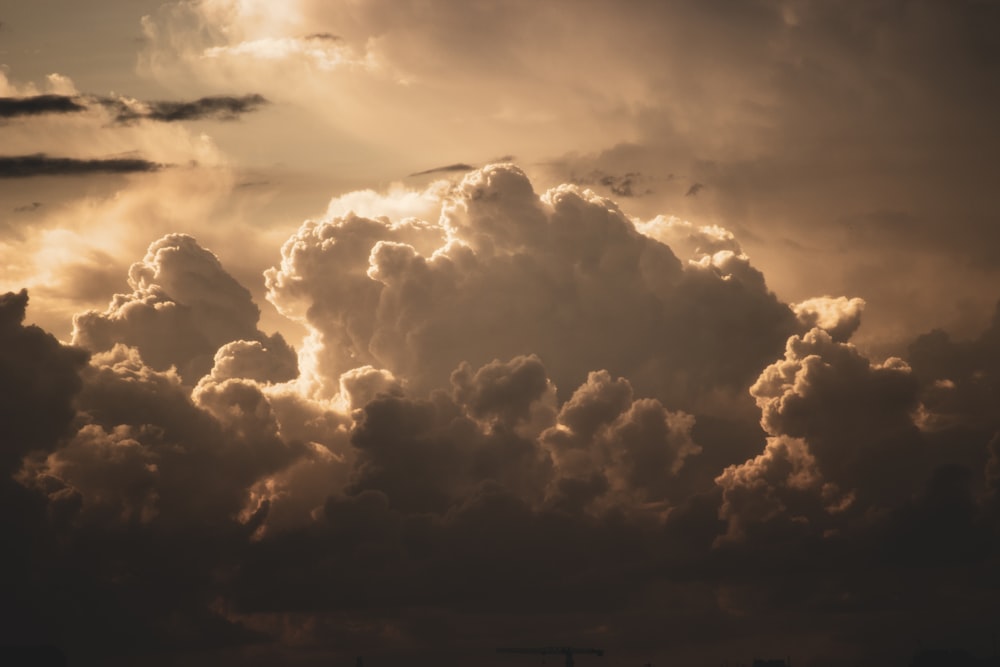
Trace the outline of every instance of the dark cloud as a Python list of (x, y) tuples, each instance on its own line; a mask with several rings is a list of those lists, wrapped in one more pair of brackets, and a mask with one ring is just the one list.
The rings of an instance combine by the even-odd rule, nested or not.
[(32, 116), (46, 114), (61, 114), (81, 112), (87, 108), (74, 96), (70, 96), (50, 94), (25, 97), (0, 97), (0, 118), (10, 118), (22, 116)]
[(187, 120), (198, 120), (207, 118), (221, 120), (232, 120), (245, 113), (254, 111), (269, 101), (259, 94), (251, 94), (239, 97), (227, 96), (215, 96), (201, 98), (192, 102), (157, 101), (149, 103), (150, 111), (143, 117), (153, 120), (168, 122)]
[(23, 213), (35, 211), (44, 205), (40, 202), (35, 201), (29, 204), (16, 207), (13, 210), (13, 212), (18, 213)]
[(263, 187), (271, 184), (271, 181), (265, 180), (253, 180), (247, 181), (240, 182), (235, 185), (236, 188), (254, 188)]
[(418, 176), (436, 173), (457, 172), (464, 172), (473, 170), (476, 167), (463, 163), (456, 163), (448, 165), (429, 169), (409, 174), (409, 176)]
[(684, 196), (692, 197), (697, 195), (704, 187), (703, 183), (696, 182), (689, 187)]
[(6, 476), (19, 466), (21, 457), (30, 452), (51, 450), (69, 427), (74, 414), (72, 399), (82, 386), (78, 373), (89, 358), (83, 349), (61, 345), (54, 337), (35, 326), (23, 326), (29, 297), (24, 289), (17, 293), (6, 293), (0, 297), (0, 362), (3, 381), (0, 385), (0, 407), (4, 432), (0, 454), (0, 474)]
[(340, 41), (343, 39), (338, 35), (327, 32), (317, 32), (306, 35), (305, 39), (309, 40), (332, 41)]
[(39, 153), (30, 155), (14, 156), (0, 156), (0, 178), (23, 178), (43, 176), (69, 176), (102, 173), (111, 173), (115, 174), (152, 172), (160, 170), (164, 165), (138, 158), (115, 158), (89, 159), (54, 157)]
[(128, 123), (140, 120), (148, 120), (162, 122), (173, 122), (199, 120), (215, 120), (230, 121), (238, 119), (241, 115), (253, 112), (270, 102), (260, 94), (248, 94), (241, 96), (210, 96), (187, 102), (183, 101), (154, 101), (144, 102), (121, 97), (97, 97), (91, 98), (98, 104), (106, 108), (114, 114), (116, 122)]

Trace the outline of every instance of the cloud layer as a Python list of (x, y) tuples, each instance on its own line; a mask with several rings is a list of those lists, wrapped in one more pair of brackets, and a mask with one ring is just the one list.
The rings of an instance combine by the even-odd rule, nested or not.
[(503, 644), (598, 644), (631, 659), (660, 655), (665, 631), (673, 656), (725, 656), (754, 650), (873, 659), (906, 654), (914, 626), (944, 641), (973, 645), (997, 612), (1000, 463), (996, 324), (967, 344), (936, 331), (914, 341), (908, 359), (871, 360), (850, 342), (865, 304), (858, 299), (818, 297), (791, 306), (778, 300), (729, 231), (666, 218), (631, 220), (613, 202), (573, 185), (538, 193), (520, 168), (498, 163), (414, 200), (438, 216), (397, 216), (398, 200), (384, 199), (388, 217), (336, 213), (303, 224), (281, 248), (280, 262), (266, 273), (269, 300), (309, 331), (297, 356), (280, 335), (260, 331), (258, 306), (217, 257), (189, 235), (171, 234), (154, 241), (128, 271), (129, 293), (113, 295), (107, 308), (78, 314), (71, 346), (23, 323), (28, 295), (14, 292), (0, 299), (4, 437), (3, 526), (16, 548), (5, 554), (3, 615), (20, 619), (3, 635), (57, 644), (84, 664), (158, 659), (249, 663), (296, 659), (314, 664), (375, 652), (389, 662), (422, 653), (454, 664)]

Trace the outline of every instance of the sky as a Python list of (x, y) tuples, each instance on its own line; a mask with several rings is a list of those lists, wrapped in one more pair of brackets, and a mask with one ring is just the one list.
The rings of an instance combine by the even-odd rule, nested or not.
[(604, 656), (579, 655), (577, 665), (747, 665), (755, 658), (789, 658), (796, 666), (905, 665), (922, 649), (962, 650), (983, 658), (995, 654), (1000, 600), (1000, 204), (995, 194), (1000, 150), (1000, 4), (994, 0), (756, 0), (658, 1), (240, 0), (0, 0), (0, 532), (0, 647), (50, 646), (74, 665), (324, 665), (533, 667), (544, 656), (496, 654), (497, 647), (604, 648)]

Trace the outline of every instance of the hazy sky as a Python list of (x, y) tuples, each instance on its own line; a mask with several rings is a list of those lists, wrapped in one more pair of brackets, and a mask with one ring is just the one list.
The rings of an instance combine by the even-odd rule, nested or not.
[(607, 649), (587, 665), (714, 665), (789, 656), (796, 665), (906, 664), (917, 650), (944, 646), (990, 655), (1000, 611), (1000, 203), (996, 195), (1000, 146), (1000, 3), (990, 0), (751, 0), (663, 1), (235, 0), (0, 0), (0, 530), (4, 535), (0, 644), (52, 644), (78, 665), (345, 665), (492, 665), (538, 665), (540, 656), (495, 655), (499, 646), (581, 646)]

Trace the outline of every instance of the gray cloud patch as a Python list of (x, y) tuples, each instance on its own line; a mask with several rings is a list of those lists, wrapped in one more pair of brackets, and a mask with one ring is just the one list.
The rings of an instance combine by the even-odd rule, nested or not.
[(23, 178), (41, 176), (54, 176), (83, 175), (97, 173), (123, 173), (152, 172), (161, 169), (163, 165), (143, 159), (130, 158), (83, 159), (60, 157), (52, 157), (41, 153), (29, 155), (15, 156), (0, 156), (0, 178)]
[(28, 204), (16, 207), (13, 210), (13, 212), (18, 213), (23, 213), (30, 212), (34, 211), (43, 206), (42, 202), (35, 201)]
[(454, 172), (462, 172), (474, 170), (474, 166), (463, 163), (455, 163), (448, 165), (429, 169), (412, 173), (408, 176), (419, 176), (437, 173)]
[(80, 104), (73, 96), (47, 94), (24, 97), (0, 97), (0, 118), (11, 118), (25, 116), (35, 116), (45, 114), (56, 114), (75, 113), (85, 110), (85, 106)]
[(164, 122), (172, 122), (209, 119), (216, 120), (234, 120), (243, 114), (257, 110), (261, 106), (267, 104), (268, 100), (258, 93), (239, 96), (210, 96), (187, 102), (177, 101), (154, 101), (136, 104), (130, 104), (120, 98), (97, 98), (97, 102), (116, 113), (116, 121), (122, 123), (143, 119)]
[(332, 33), (326, 32), (317, 32), (305, 36), (305, 39), (309, 40), (330, 41), (340, 41), (343, 39), (341, 37)]

